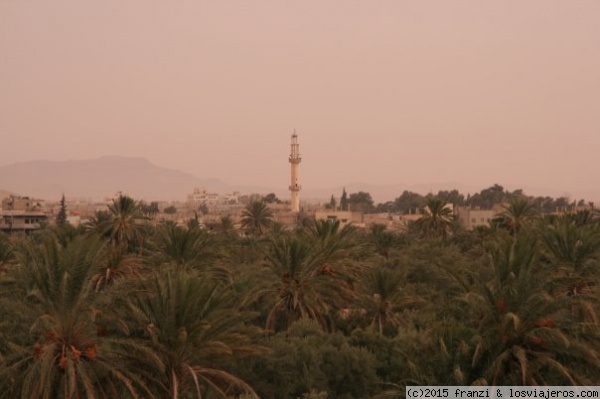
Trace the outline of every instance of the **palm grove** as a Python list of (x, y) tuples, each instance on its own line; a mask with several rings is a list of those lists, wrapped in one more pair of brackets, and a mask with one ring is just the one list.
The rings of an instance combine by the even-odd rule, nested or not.
[(184, 227), (152, 223), (138, 202), (122, 195), (83, 227), (76, 229), (64, 222), (26, 237), (0, 235), (0, 398), (337, 398), (404, 397), (405, 385), (591, 385), (600, 381), (599, 329), (600, 215), (594, 210), (556, 216), (541, 216), (541, 205), (515, 192), (491, 227), (466, 232), (456, 225), (445, 203), (449, 195), (429, 196), (418, 204), (428, 210), (402, 234), (377, 224), (365, 229), (305, 218), (292, 231), (274, 222), (268, 205), (261, 201), (249, 204), (243, 213), (242, 226), (247, 234), (239, 235), (228, 216), (211, 232), (199, 228), (197, 218)]

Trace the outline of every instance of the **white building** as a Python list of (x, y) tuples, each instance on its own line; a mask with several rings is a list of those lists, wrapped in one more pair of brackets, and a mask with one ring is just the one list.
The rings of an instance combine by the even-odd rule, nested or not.
[(236, 191), (232, 193), (226, 194), (213, 193), (209, 192), (204, 188), (194, 188), (192, 194), (188, 195), (188, 203), (214, 205), (219, 204), (237, 204), (239, 201), (240, 193)]

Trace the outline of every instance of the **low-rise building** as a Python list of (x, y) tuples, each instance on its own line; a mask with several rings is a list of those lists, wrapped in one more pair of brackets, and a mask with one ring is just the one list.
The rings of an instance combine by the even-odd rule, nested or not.
[(2, 208), (0, 211), (0, 231), (7, 233), (23, 233), (28, 234), (32, 231), (39, 229), (43, 223), (47, 222), (47, 216), (42, 210), (43, 202), (39, 200), (35, 200), (28, 197), (11, 196), (2, 200)]
[(467, 207), (456, 207), (456, 215), (459, 222), (462, 227), (468, 230), (471, 230), (477, 227), (483, 226), (488, 227), (491, 225), (491, 221), (500, 213), (500, 210), (496, 208), (487, 210), (483, 209)]
[(236, 204), (239, 202), (240, 192), (235, 192), (226, 194), (212, 193), (203, 188), (194, 188), (192, 194), (188, 195), (187, 199), (189, 203), (200, 204), (214, 205), (215, 204)]
[(43, 200), (36, 200), (29, 197), (23, 197), (12, 195), (7, 197), (2, 200), (2, 210), (9, 211), (41, 211), (43, 206)]
[(364, 225), (364, 214), (361, 212), (346, 211), (338, 210), (319, 210), (315, 212), (315, 220), (322, 220), (339, 221), (342, 227), (346, 225), (351, 223), (355, 225)]

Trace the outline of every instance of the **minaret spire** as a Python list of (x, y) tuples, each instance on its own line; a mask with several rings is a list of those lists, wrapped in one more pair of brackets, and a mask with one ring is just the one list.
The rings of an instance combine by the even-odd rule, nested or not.
[(291, 208), (292, 212), (299, 212), (300, 208), (299, 203), (299, 192), (301, 188), (299, 184), (299, 178), (298, 174), (299, 164), (301, 161), (299, 150), (298, 138), (295, 127), (294, 132), (291, 138), (291, 152), (289, 157), (289, 161), (291, 165), (291, 184), (289, 187), (291, 194)]

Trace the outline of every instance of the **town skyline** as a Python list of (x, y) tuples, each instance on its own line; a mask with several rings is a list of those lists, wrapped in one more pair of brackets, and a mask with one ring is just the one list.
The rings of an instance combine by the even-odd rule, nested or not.
[[(282, 200), (289, 200), (289, 168), (287, 179), (276, 187), (249, 183), (239, 184), (212, 177), (204, 178), (191, 173), (159, 165), (147, 159), (116, 156), (104, 156), (96, 159), (61, 161), (42, 161), (24, 162), (0, 167), (0, 192), (31, 196), (42, 199), (57, 200), (64, 194), (68, 197), (75, 198), (103, 199), (121, 191), (140, 199), (149, 200), (181, 201), (195, 188), (204, 188), (210, 191), (223, 194), (238, 191), (248, 194), (255, 193), (259, 194), (276, 193)], [(370, 193), (375, 202), (382, 203), (396, 199), (405, 190), (424, 195), (442, 190), (457, 190), (466, 196), (498, 184), (511, 191), (522, 189), (526, 195), (558, 198), (565, 197), (573, 201), (599, 202), (600, 196), (593, 193), (576, 193), (545, 187), (535, 187), (510, 185), (500, 181), (492, 181), (481, 186), (464, 184), (456, 181), (442, 182), (425, 182), (418, 184), (397, 183), (377, 184), (366, 182), (342, 182), (328, 186), (313, 186), (312, 182), (301, 178), (300, 182), (303, 186), (301, 194), (301, 202), (307, 201), (312, 203), (328, 201), (332, 194), (338, 199), (344, 187), (348, 193), (363, 191)]]

